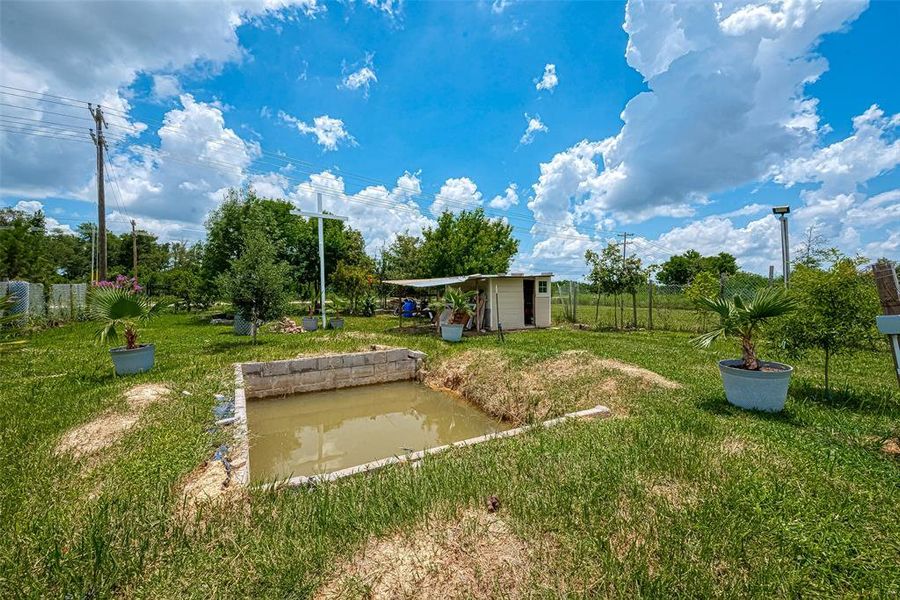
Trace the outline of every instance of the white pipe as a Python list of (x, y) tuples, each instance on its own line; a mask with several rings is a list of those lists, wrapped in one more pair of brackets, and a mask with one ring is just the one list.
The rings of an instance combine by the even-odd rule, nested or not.
[[(325, 268), (324, 245), (324, 230), (323, 225), (324, 221), (324, 217), (318, 217), (318, 224), (319, 257), (320, 261), (320, 281), (321, 303), (322, 329), (327, 327), (326, 317), (325, 296)], [(323, 214), (323, 202), (321, 193), (317, 193), (317, 210), (319, 214)]]

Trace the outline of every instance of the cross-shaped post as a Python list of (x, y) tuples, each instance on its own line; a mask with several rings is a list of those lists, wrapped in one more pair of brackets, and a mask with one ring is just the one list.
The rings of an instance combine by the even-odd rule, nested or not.
[(318, 232), (320, 275), (321, 311), (323, 330), (327, 327), (325, 300), (325, 265), (324, 242), (324, 219), (343, 221), (347, 221), (347, 217), (328, 214), (323, 213), (323, 202), (321, 193), (317, 193), (317, 212), (299, 211), (292, 212), (300, 216), (318, 219)]

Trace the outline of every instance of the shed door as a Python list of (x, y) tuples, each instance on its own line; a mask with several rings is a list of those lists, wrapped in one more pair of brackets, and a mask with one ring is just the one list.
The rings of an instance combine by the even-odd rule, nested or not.
[(535, 281), (532, 279), (525, 279), (523, 282), (523, 295), (524, 317), (524, 325), (535, 325)]

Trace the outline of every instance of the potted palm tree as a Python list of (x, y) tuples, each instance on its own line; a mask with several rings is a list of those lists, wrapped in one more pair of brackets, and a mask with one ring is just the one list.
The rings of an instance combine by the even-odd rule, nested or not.
[(450, 310), (451, 314), (449, 323), (441, 324), (441, 336), (445, 341), (456, 342), (461, 340), (464, 327), (473, 312), (469, 304), (476, 292), (472, 291), (465, 292), (458, 288), (447, 288), (447, 290), (441, 299), (441, 303), (446, 308)]
[(738, 295), (730, 299), (718, 298), (701, 298), (696, 301), (699, 307), (717, 314), (721, 321), (717, 328), (692, 340), (697, 346), (707, 348), (715, 340), (726, 337), (736, 337), (741, 341), (742, 359), (723, 360), (718, 363), (727, 399), (732, 404), (743, 408), (773, 412), (783, 410), (793, 367), (786, 364), (762, 361), (758, 358), (754, 340), (764, 322), (795, 310), (795, 302), (785, 291), (774, 288), (758, 290), (753, 299), (745, 300)]
[(302, 326), (305, 331), (317, 331), (318, 321), (315, 315), (316, 304), (318, 299), (318, 293), (315, 285), (310, 283), (304, 286), (302, 295), (307, 299), (309, 304), (308, 315), (302, 318)]
[(335, 294), (330, 294), (334, 315), (328, 319), (328, 328), (333, 329), (343, 329), (344, 325), (344, 319), (341, 313), (347, 308), (348, 304), (347, 301), (342, 297)]
[(132, 289), (109, 287), (98, 287), (92, 291), (89, 306), (89, 313), (92, 318), (101, 322), (101, 327), (96, 333), (99, 342), (115, 341), (118, 337), (118, 328), (122, 329), (125, 345), (120, 347), (109, 349), (117, 375), (133, 374), (150, 370), (154, 365), (155, 349), (153, 344), (139, 344), (137, 324), (148, 320), (158, 312), (164, 303), (153, 303), (144, 295)]

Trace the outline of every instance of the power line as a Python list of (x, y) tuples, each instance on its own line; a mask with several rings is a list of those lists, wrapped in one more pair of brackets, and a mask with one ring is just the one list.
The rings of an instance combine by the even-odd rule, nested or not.
[[(367, 176), (339, 170), (341, 177), (363, 181), (389, 189), (399, 190), (409, 197), (421, 200), (437, 200), (438, 196), (445, 205), (461, 209), (471, 209), (471, 205), (462, 201), (456, 201), (437, 194), (425, 194), (417, 190), (383, 182)], [(295, 167), (299, 164), (316, 169), (322, 169), (326, 167), (295, 158), (282, 153), (274, 153), (260, 148), (260, 154), (280, 161), (279, 163), (263, 162), (270, 166), (283, 168), (283, 163)], [(165, 128), (167, 133), (190, 139), (195, 139), (190, 135), (179, 131), (182, 126), (151, 119), (144, 120), (159, 126), (160, 130)], [(494, 216), (504, 217), (536, 224), (540, 221), (522, 213), (514, 213), (508, 210), (502, 213), (494, 213)], [(216, 145), (231, 146), (243, 152), (248, 152), (247, 143), (243, 141), (235, 142), (218, 139), (210, 139), (206, 143)], [(52, 95), (41, 92), (8, 86), (0, 86), (25, 92), (78, 102), (85, 102), (69, 97)], [(138, 134), (136, 128), (123, 127), (114, 123), (113, 127), (128, 129)], [(123, 115), (127, 123), (127, 114), (105, 108), (109, 112), (116, 112)], [(316, 174), (315, 170), (297, 169), (310, 174)], [(482, 206), (486, 214), (491, 215), (491, 210), (487, 207)], [(245, 169), (244, 165), (231, 165)], [(31, 99), (41, 101), (40, 97)], [(545, 224), (553, 227), (557, 224)], [(118, 138), (122, 140), (127, 138)]]
[[(508, 211), (492, 215), (489, 207), (482, 206), (486, 214), (506, 219), (511, 228), (534, 235), (534, 229), (549, 228), (557, 232), (552, 237), (597, 243), (592, 234), (580, 232), (576, 226), (570, 225), (578, 235), (568, 235), (558, 231), (566, 225), (541, 221), (525, 214)], [(294, 181), (312, 191), (320, 191), (325, 195), (344, 198), (380, 207), (406, 209), (422, 214), (420, 207), (413, 207), (403, 202), (372, 197), (360, 192), (355, 194), (337, 193), (326, 187), (317, 185), (311, 180), (303, 180), (281, 173), (277, 174), (288, 181)], [(439, 194), (426, 194), (418, 190), (386, 183), (367, 176), (337, 169), (340, 177), (369, 182), (388, 190), (398, 190), (411, 201), (441, 200), (447, 206), (465, 209), (474, 208), (468, 202), (451, 200)], [(325, 167), (281, 153), (264, 150), (257, 145), (260, 155), (278, 161), (274, 162), (250, 158), (252, 162), (281, 169), (287, 166), (295, 168), (300, 164), (309, 167), (298, 171), (312, 175), (318, 174), (314, 170)], [(172, 161), (203, 166), (216, 166), (238, 168), (251, 174), (264, 175), (272, 174), (240, 164), (206, 158), (201, 162), (179, 159), (168, 151), (159, 149), (159, 156)], [(8, 86), (0, 85), (3, 88), (40, 96), (36, 97), (0, 91), (0, 93), (40, 102), (48, 102), (65, 106), (74, 106), (57, 100), (79, 103), (86, 102), (74, 98)], [(162, 122), (151, 119), (143, 119), (159, 126), (158, 137), (164, 128), (166, 134), (192, 139), (192, 135), (181, 132), (182, 125)], [(250, 155), (252, 147), (247, 142), (216, 139), (207, 139), (207, 144), (232, 147)], [(137, 127), (113, 123), (112, 127), (139, 135), (143, 133)], [(126, 113), (114, 109), (104, 108), (108, 112), (128, 123), (130, 118)], [(644, 246), (654, 246), (666, 253), (675, 253), (670, 249), (664, 248), (647, 240), (642, 240)], [(530, 229), (510, 224), (509, 220), (518, 220), (532, 225)], [(108, 137), (115, 142), (128, 142), (127, 134)], [(9, 106), (26, 110), (35, 110), (15, 105)], [(56, 113), (62, 116), (77, 118), (81, 117)], [(121, 204), (121, 192), (119, 187), (120, 208), (124, 208)], [(72, 140), (76, 138), (56, 137), (60, 139)], [(54, 137), (51, 135), (44, 135), (40, 137)], [(118, 187), (118, 182), (114, 179), (114, 184)], [(55, 133), (67, 133), (63, 130)]]

